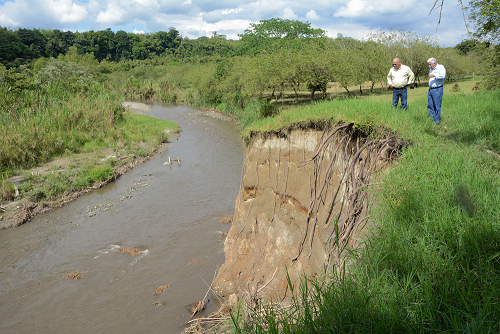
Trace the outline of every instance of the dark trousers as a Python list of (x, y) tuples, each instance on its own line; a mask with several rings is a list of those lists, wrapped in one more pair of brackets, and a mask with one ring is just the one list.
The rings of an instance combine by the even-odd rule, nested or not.
[(433, 89), (429, 89), (428, 94), (428, 104), (427, 108), (432, 119), (436, 124), (440, 124), (441, 112), (441, 107), (443, 95), (443, 87)]
[(393, 88), (393, 101), (392, 101), (395, 108), (397, 109), (399, 99), (401, 99), (401, 103), (403, 111), (408, 109), (407, 102), (407, 87), (403, 87), (405, 88)]

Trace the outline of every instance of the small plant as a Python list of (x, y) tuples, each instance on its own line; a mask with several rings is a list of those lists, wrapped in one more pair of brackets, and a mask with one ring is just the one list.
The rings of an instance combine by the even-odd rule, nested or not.
[(1, 195), (1, 201), (10, 201), (14, 199), (15, 197), (15, 187), (13, 183), (9, 182), (7, 177), (7, 173), (5, 173), (1, 175), (1, 182), (0, 187), (1, 187), (0, 191)]
[(40, 201), (46, 198), (46, 194), (45, 193), (42, 189), (38, 188), (35, 188), (29, 195), (28, 197), (30, 201), (36, 202)]
[(461, 92), (461, 88), (459, 87), (458, 83), (454, 83), (456, 84), (452, 87), (451, 92)]

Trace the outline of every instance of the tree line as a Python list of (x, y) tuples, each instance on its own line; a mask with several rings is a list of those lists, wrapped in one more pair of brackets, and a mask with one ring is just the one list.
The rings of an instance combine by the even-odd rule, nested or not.
[(71, 47), (75, 47), (79, 55), (92, 54), (97, 61), (105, 60), (118, 62), (124, 60), (140, 60), (151, 59), (158, 56), (172, 55), (185, 61), (199, 60), (213, 55), (226, 57), (232, 55), (235, 50), (236, 41), (226, 40), (225, 36), (214, 33), (210, 38), (202, 37), (194, 40), (180, 36), (179, 31), (172, 27), (167, 31), (159, 31), (155, 33), (145, 34), (128, 33), (122, 30), (115, 33), (110, 28), (99, 31), (77, 32), (54, 30), (20, 28), (16, 30), (11, 30), (5, 27), (0, 27), (0, 61), (7, 69), (29, 63), (41, 57), (50, 58), (56, 58), (61, 54), (66, 54)]
[[(335, 38), (324, 37), (324, 32), (316, 30), (308, 30), (308, 34), (274, 37), (278, 35), (268, 27), (261, 27), (274, 23), (266, 21), (252, 26), (252, 31), (246, 31), (241, 40), (240, 50), (251, 50), (248, 54), (239, 55), (211, 65), (199, 74), (194, 83), (199, 93), (212, 104), (223, 103), (242, 107), (253, 98), (261, 98), (266, 93), (277, 100), (285, 95), (285, 91), (293, 93), (295, 102), (299, 102), (299, 92), (309, 91), (311, 100), (315, 98), (315, 93), (318, 92), (325, 97), (328, 84), (334, 83), (343, 88), (348, 95), (357, 94), (364, 94), (377, 88), (385, 88), (387, 75), (393, 58), (398, 57), (413, 70), (417, 81), (428, 81), (428, 58), (435, 57), (447, 67), (447, 81), (458, 80), (471, 75), (481, 61), (474, 49), (460, 52), (457, 48), (440, 48), (436, 39), (409, 31), (399, 30), (378, 31), (369, 35), (362, 41), (340, 35)], [(263, 32), (267, 32), (272, 37), (263, 38)], [(364, 85), (370, 82), (369, 89)]]

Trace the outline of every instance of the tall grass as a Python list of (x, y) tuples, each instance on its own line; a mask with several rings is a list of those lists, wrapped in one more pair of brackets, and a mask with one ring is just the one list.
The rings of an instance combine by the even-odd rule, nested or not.
[(67, 90), (58, 83), (50, 83), (46, 89), (40, 90), (25, 90), (15, 93), (11, 93), (7, 85), (0, 86), (0, 165), (2, 169), (29, 167), (44, 161), (57, 154), (80, 152), (85, 143), (92, 141), (102, 141), (114, 129), (115, 123), (122, 118), (121, 98), (107, 92), (105, 88), (98, 84), (93, 85), (91, 90), (86, 92), (75, 92)]
[(442, 114), (442, 123), (437, 126), (427, 116), (425, 96), (415, 99), (408, 112), (393, 109), (388, 98), (386, 102), (361, 99), (320, 103), (303, 110), (298, 108), (282, 113), (273, 120), (267, 120), (252, 124), (247, 129), (271, 129), (283, 121), (291, 123), (304, 120), (329, 118), (333, 121), (354, 121), (377, 131), (382, 128), (391, 130), (413, 142), (402, 154), (389, 173), (378, 175), (377, 186), (371, 190), (377, 201), (372, 213), (375, 226), (362, 248), (352, 253), (353, 259), (348, 276), (333, 269), (325, 281), (305, 280), (290, 309), (263, 308), (264, 321), (239, 322), (238, 326), (244, 332), (303, 333), (425, 333), (433, 332), (466, 333), (500, 333), (500, 141), (500, 114), (498, 103), (500, 90), (470, 95), (445, 93)]

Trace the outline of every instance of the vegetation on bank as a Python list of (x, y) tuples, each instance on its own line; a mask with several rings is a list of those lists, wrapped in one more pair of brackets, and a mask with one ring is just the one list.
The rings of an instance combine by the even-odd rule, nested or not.
[(304, 281), (291, 308), (264, 307), (256, 310), (252, 321), (246, 322), (233, 313), (236, 332), (285, 333), (419, 333), (438, 332), (491, 333), (500, 331), (500, 153), (500, 123), (498, 103), (500, 91), (485, 91), (474, 93), (472, 81), (458, 82), (458, 89), (452, 85), (445, 86), (441, 124), (436, 126), (429, 118), (427, 110), (426, 88), (422, 87), (409, 91), (409, 112), (392, 109), (390, 95), (319, 102), (307, 107), (296, 107), (282, 112), (277, 116), (254, 123), (247, 128), (246, 133), (278, 130), (293, 124), (329, 120), (333, 122), (353, 122), (375, 136), (378, 131), (393, 131), (414, 144), (405, 148), (389, 173), (380, 174), (371, 189), (377, 204), (371, 215), (376, 227), (361, 249), (350, 252), (352, 259), (348, 274), (333, 267), (329, 278), (319, 282), (309, 278)]
[[(126, 112), (122, 106), (123, 98), (110, 90), (107, 84), (96, 81), (87, 68), (71, 63), (53, 61), (36, 73), (24, 67), (22, 74), (7, 70), (0, 74), (3, 82), (0, 86), (0, 153), (1, 197), (2, 203), (25, 198), (37, 202), (45, 200), (53, 201), (65, 193), (77, 192), (93, 185), (97, 182), (107, 181), (115, 175), (118, 168), (137, 159), (144, 159), (162, 143), (167, 141), (166, 128), (173, 132), (179, 131), (177, 125), (166, 121)], [(63, 160), (72, 160), (70, 164), (55, 165), (53, 170), (34, 173), (25, 171), (54, 159)], [(23, 173), (24, 182), (15, 187), (13, 183), (8, 181), (10, 176)]]

